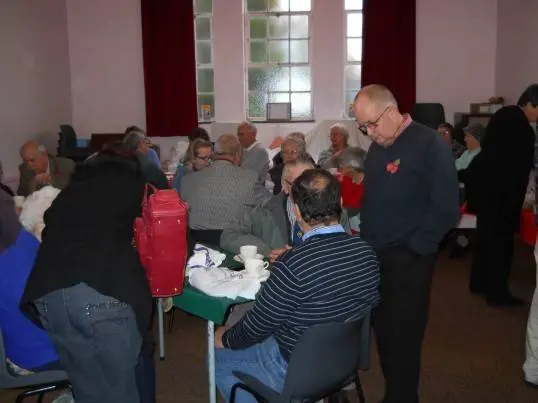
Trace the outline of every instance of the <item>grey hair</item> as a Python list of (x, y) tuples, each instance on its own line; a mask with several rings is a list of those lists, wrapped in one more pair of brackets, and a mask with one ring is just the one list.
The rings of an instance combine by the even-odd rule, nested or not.
[(305, 142), (306, 144), (306, 136), (304, 133), (300, 132), (293, 132), (289, 134), (288, 135), (286, 138), (293, 138), (299, 141)]
[(286, 178), (288, 174), (290, 169), (298, 167), (302, 167), (306, 170), (310, 169), (314, 169), (315, 167), (311, 160), (310, 160), (308, 156), (302, 155), (296, 160), (285, 164), (283, 168), (281, 180), (282, 184), (286, 183), (285, 182), (285, 178)]
[(288, 144), (293, 145), (295, 145), (297, 149), (299, 155), (303, 156), (306, 152), (306, 144), (304, 140), (296, 136), (293, 136), (293, 134), (289, 134), (284, 140), (281, 145), (281, 147)]
[(339, 122), (337, 123), (336, 123), (331, 126), (329, 131), (331, 131), (334, 129), (338, 130), (345, 138), (345, 143), (347, 144), (349, 137), (349, 132), (345, 124)]
[(242, 149), (237, 137), (232, 134), (224, 134), (219, 137), (215, 143), (215, 154), (218, 155), (228, 156), (241, 155), (241, 151)]
[(124, 137), (123, 144), (124, 148), (128, 150), (129, 151), (136, 151), (139, 145), (145, 138), (144, 134), (138, 131), (131, 131)]
[(243, 121), (238, 125), (238, 129), (243, 126), (249, 127), (248, 128), (255, 136), (257, 133), (257, 127), (252, 123), (248, 121)]
[(343, 150), (339, 156), (337, 160), (337, 165), (339, 169), (346, 167), (354, 170), (360, 172), (364, 172), (364, 164), (366, 156), (366, 151), (358, 147), (350, 147)]

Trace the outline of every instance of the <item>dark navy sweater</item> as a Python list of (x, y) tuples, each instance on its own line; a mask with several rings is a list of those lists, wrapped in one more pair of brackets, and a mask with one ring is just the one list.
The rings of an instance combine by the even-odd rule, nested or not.
[(358, 236), (351, 236), (345, 233), (315, 235), (308, 239), (301, 245), (287, 252), (270, 267), (271, 274), (268, 280), (262, 285), (252, 309), (233, 327), (224, 334), (223, 343), (225, 347), (233, 349), (243, 349), (262, 341), (271, 336), (275, 337), (284, 359), (288, 360), (299, 338), (307, 328), (317, 324), (339, 322), (362, 317), (378, 303), (379, 268), (377, 259), (371, 247)]
[(361, 214), (361, 236), (376, 249), (381, 249), (404, 244), (420, 254), (433, 253), (437, 251), (439, 243), (448, 231), (457, 225), (459, 218), (459, 208), (457, 175), (450, 147), (435, 131), (413, 121), (402, 133), (391, 146), (385, 148), (373, 142), (369, 150), (365, 163), (364, 193)]

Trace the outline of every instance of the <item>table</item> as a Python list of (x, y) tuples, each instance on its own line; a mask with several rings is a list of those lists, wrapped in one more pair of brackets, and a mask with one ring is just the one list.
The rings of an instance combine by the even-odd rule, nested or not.
[[(249, 301), (247, 299), (241, 298), (234, 299), (213, 297), (206, 294), (186, 284), (183, 293), (173, 298), (174, 306), (184, 311), (207, 320), (208, 369), (209, 383), (209, 399), (210, 403), (216, 403), (215, 365), (214, 342), (214, 332), (215, 324), (220, 325), (224, 323), (228, 315), (231, 306)], [(241, 267), (243, 265), (233, 260), (234, 254), (223, 252), (226, 256), (223, 266), (233, 269)]]

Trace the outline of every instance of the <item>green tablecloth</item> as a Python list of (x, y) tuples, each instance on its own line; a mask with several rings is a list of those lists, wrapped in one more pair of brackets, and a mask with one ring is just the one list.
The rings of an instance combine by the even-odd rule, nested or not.
[[(194, 288), (188, 284), (186, 284), (183, 291), (179, 296), (173, 297), (174, 306), (184, 311), (212, 322), (219, 325), (223, 324), (226, 318), (228, 310), (232, 305), (248, 301), (243, 298), (234, 299), (214, 297), (208, 295)], [(223, 266), (233, 269), (243, 266), (232, 258), (236, 254), (224, 252), (226, 256)]]

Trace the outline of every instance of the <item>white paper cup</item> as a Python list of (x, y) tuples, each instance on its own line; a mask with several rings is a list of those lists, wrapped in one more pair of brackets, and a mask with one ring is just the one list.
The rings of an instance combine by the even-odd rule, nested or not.
[(250, 276), (257, 277), (261, 276), (263, 270), (268, 268), (269, 264), (269, 263), (260, 259), (246, 259), (245, 262), (245, 268), (247, 272)]
[(256, 258), (257, 252), (257, 246), (253, 245), (245, 245), (240, 247), (240, 255), (244, 263), (247, 259), (251, 259)]

